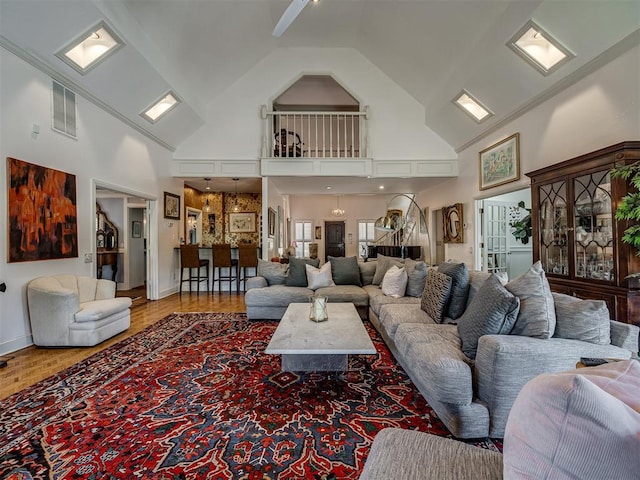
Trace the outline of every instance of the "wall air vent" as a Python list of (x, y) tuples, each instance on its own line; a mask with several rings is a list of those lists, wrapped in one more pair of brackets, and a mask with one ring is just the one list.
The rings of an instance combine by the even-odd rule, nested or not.
[(52, 129), (59, 132), (77, 139), (76, 110), (76, 94), (59, 83), (53, 80), (52, 97)]

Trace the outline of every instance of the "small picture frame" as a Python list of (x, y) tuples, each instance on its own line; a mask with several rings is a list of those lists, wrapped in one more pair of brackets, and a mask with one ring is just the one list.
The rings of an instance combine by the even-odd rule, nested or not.
[(273, 237), (275, 236), (275, 232), (276, 214), (275, 210), (270, 207), (268, 209), (268, 235), (269, 237)]
[(315, 229), (315, 239), (317, 240), (321, 240), (322, 238), (322, 230), (321, 226), (316, 226)]
[(252, 233), (256, 231), (256, 212), (241, 212), (239, 213), (229, 213), (229, 233)]
[(171, 219), (180, 220), (180, 196), (168, 192), (164, 192), (164, 218)]
[(141, 238), (142, 234), (142, 222), (138, 221), (133, 221), (132, 224), (132, 238)]
[(480, 190), (484, 190), (515, 181), (519, 180), (520, 176), (519, 133), (515, 133), (506, 139), (502, 140), (479, 152), (479, 186)]

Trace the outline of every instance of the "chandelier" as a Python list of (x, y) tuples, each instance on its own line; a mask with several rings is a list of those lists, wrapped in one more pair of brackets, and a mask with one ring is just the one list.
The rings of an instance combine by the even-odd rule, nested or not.
[(203, 212), (208, 213), (212, 212), (213, 209), (209, 202), (209, 193), (210, 189), (209, 182), (212, 178), (206, 177), (203, 179), (206, 180), (207, 184), (206, 189), (207, 193), (206, 194), (206, 202), (202, 209)]
[(336, 208), (332, 209), (330, 214), (334, 217), (342, 217), (346, 214), (345, 210), (340, 208), (339, 205), (339, 196), (337, 196), (336, 199)]

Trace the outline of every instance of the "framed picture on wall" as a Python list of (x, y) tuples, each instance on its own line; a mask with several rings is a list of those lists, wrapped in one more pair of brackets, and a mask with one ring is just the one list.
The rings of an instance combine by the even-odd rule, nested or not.
[(251, 233), (256, 231), (256, 212), (242, 212), (240, 213), (229, 213), (229, 233)]
[(168, 192), (164, 192), (164, 218), (179, 220), (180, 218), (180, 196)]
[(502, 140), (479, 152), (479, 186), (480, 190), (485, 190), (500, 185), (518, 180), (520, 176), (519, 139), (519, 133), (515, 133), (506, 139)]
[(133, 221), (132, 224), (132, 238), (141, 238), (142, 234), (142, 222), (138, 221)]
[(268, 236), (270, 237), (274, 237), (275, 235), (276, 214), (275, 210), (270, 207), (268, 209)]

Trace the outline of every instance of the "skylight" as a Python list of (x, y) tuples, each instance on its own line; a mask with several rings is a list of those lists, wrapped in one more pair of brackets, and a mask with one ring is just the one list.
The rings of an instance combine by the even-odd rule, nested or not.
[(476, 122), (480, 123), (493, 115), (493, 113), (485, 107), (478, 100), (465, 90), (463, 90), (457, 97), (452, 100), (454, 104), (460, 108), (466, 113), (472, 117)]
[(546, 76), (554, 71), (575, 56), (570, 51), (532, 20), (530, 20), (527, 24), (514, 35), (507, 45), (536, 69)]
[(83, 75), (124, 45), (123, 41), (103, 22), (100, 23), (83, 34), (61, 50), (55, 54), (67, 64)]
[(180, 103), (179, 97), (172, 92), (168, 92), (140, 115), (152, 123), (157, 122), (161, 117), (165, 115), (176, 106)]

